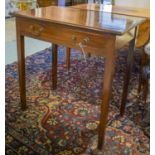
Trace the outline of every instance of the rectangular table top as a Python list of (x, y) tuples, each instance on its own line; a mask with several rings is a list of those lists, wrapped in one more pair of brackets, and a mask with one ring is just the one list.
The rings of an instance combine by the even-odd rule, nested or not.
[(84, 10), (68, 7), (49, 6), (51, 7), (46, 7), (33, 9), (24, 11), (20, 11), (13, 14), (14, 16), (19, 17), (30, 18), (35, 20), (46, 21), (53, 23), (56, 23), (73, 27), (87, 30), (91, 30), (99, 32), (106, 33), (104, 32), (111, 33), (117, 35), (121, 35), (133, 28), (141, 23), (145, 20), (144, 18), (121, 15), (100, 11), (102, 12), (91, 10)]
[(88, 10), (98, 11), (111, 12), (116, 14), (125, 15), (139, 17), (150, 18), (150, 9), (140, 8), (135, 7), (121, 6), (114, 5), (110, 7), (110, 5), (106, 5), (100, 4), (91, 3), (89, 4), (82, 4), (71, 6), (71, 7), (79, 9)]

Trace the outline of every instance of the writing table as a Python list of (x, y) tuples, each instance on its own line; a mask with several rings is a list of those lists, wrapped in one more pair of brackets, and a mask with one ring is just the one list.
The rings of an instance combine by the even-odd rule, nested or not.
[(97, 55), (105, 57), (105, 66), (103, 82), (103, 100), (101, 105), (100, 120), (98, 131), (98, 148), (101, 149), (103, 145), (105, 132), (108, 113), (108, 110), (112, 85), (113, 76), (115, 68), (115, 63), (117, 54), (117, 50), (129, 42), (129, 49), (128, 60), (129, 67), (132, 60), (134, 48), (135, 40), (135, 36), (127, 39), (125, 43), (123, 38), (127, 32), (136, 27), (140, 24), (146, 20), (139, 17), (132, 17), (126, 16), (103, 12), (99, 12), (90, 10), (82, 10), (78, 9), (53, 6), (48, 7), (40, 8), (25, 11), (21, 11), (13, 14), (16, 18), (17, 43), (19, 74), (20, 100), (21, 108), (26, 110), (26, 94), (25, 71), (25, 62), (24, 41), (24, 37), (26, 36), (54, 43), (53, 44), (52, 49), (52, 88), (56, 90), (57, 84), (57, 45), (60, 44), (70, 48), (73, 48), (81, 50), (80, 45), (82, 45), (85, 51)]

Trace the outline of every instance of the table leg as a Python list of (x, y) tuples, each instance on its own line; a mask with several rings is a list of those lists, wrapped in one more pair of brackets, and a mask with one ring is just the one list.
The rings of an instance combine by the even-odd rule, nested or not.
[(55, 44), (53, 44), (52, 47), (52, 88), (54, 91), (57, 87), (57, 52), (58, 46)]
[(18, 64), (19, 80), (19, 84), (20, 98), (20, 102), (22, 110), (25, 110), (26, 108), (26, 89), (25, 74), (25, 58), (24, 43), (24, 36), (20, 35), (17, 31), (17, 48), (18, 60)]
[(142, 51), (140, 61), (140, 66), (139, 79), (138, 91), (138, 95), (141, 91), (142, 77), (142, 76), (143, 72), (142, 74), (143, 70), (143, 67), (146, 63), (146, 55), (144, 49), (144, 47), (142, 47)]
[(112, 84), (113, 78), (115, 67), (115, 61), (116, 59), (115, 52), (111, 52), (112, 54), (107, 57), (105, 63), (105, 67), (103, 83), (103, 100), (101, 106), (101, 110), (100, 121), (98, 133), (98, 149), (100, 149), (101, 150), (103, 145), (105, 134), (106, 125), (107, 123), (108, 111), (110, 99), (112, 88)]
[(123, 92), (121, 102), (120, 115), (122, 116), (124, 115), (126, 102), (128, 92), (128, 88), (130, 77), (131, 72), (132, 68), (133, 60), (134, 51), (135, 43), (135, 39), (134, 39), (130, 41), (129, 45), (129, 49), (127, 61), (127, 67), (126, 72), (124, 78)]
[(67, 47), (66, 50), (66, 64), (68, 71), (70, 68), (70, 57), (71, 49)]

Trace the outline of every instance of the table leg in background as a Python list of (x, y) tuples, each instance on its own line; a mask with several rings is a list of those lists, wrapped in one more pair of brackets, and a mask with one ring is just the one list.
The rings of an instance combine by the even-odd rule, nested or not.
[(127, 60), (127, 67), (124, 79), (123, 92), (121, 102), (120, 115), (123, 116), (125, 111), (126, 99), (127, 99), (128, 89), (130, 78), (132, 68), (133, 60), (134, 51), (135, 43), (135, 39), (134, 39), (130, 41), (129, 46), (129, 50)]
[(25, 58), (24, 43), (24, 36), (21, 35), (18, 31), (17, 29), (17, 48), (18, 60), (18, 64), (19, 80), (19, 84), (20, 98), (20, 102), (22, 110), (25, 110), (26, 108), (26, 89), (25, 74)]
[(67, 47), (66, 50), (66, 65), (69, 72), (70, 66), (70, 59), (71, 49)]
[(58, 45), (54, 44), (52, 44), (52, 88), (54, 91), (57, 87), (57, 55)]

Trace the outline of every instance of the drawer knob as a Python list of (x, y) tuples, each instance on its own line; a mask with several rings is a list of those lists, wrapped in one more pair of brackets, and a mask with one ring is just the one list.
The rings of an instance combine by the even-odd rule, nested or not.
[(87, 43), (91, 40), (89, 39), (91, 38), (87, 37), (85, 38), (84, 38), (82, 43), (83, 45), (87, 45)]
[(29, 29), (32, 34), (36, 36), (39, 36), (44, 29), (42, 26), (40, 26), (30, 25)]
[(75, 35), (72, 35), (72, 38), (71, 38), (74, 43), (76, 43), (77, 39)]

